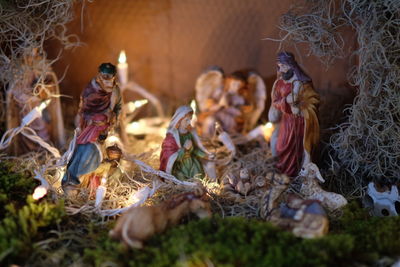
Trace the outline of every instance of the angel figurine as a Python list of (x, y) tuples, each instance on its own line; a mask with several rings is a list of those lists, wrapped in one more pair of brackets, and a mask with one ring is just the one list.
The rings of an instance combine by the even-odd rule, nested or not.
[(313, 87), (311, 78), (305, 74), (303, 70), (298, 65), (292, 53), (286, 52), (282, 52), (278, 54), (277, 63), (278, 77), (273, 86), (271, 95), (272, 103), (269, 112), (269, 121), (274, 123), (275, 129), (271, 138), (271, 142), (272, 154), (278, 157), (277, 168), (283, 173), (292, 177), (297, 175), (301, 168), (311, 161), (311, 153), (312, 149), (319, 141), (319, 124), (317, 115), (318, 111), (319, 97)]
[(76, 141), (76, 146), (71, 159), (68, 164), (66, 172), (62, 180), (62, 186), (65, 191), (74, 190), (81, 182), (80, 178), (84, 175), (92, 172), (98, 168), (101, 162), (103, 157), (101, 145), (107, 137), (109, 131), (112, 130), (116, 122), (120, 109), (121, 98), (118, 86), (116, 85), (115, 78), (116, 70), (115, 66), (110, 63), (104, 63), (99, 66), (99, 72), (96, 77), (92, 79), (83, 92), (81, 98), (79, 110), (80, 126), (80, 131)]
[[(52, 143), (60, 147), (65, 144), (65, 136), (60, 101), (58, 97), (52, 97), (60, 95), (59, 90), (57, 77), (50, 67), (45, 66), (48, 64), (44, 57), (39, 53), (36, 48), (25, 53), (21, 67), (21, 74), (15, 78), (15, 82), (11, 84), (7, 92), (7, 128), (10, 129), (18, 127), (21, 124), (22, 118), (43, 101), (51, 98), (51, 102), (44, 112), (44, 116), (36, 119), (29, 125), (41, 139), (48, 143)], [(41, 149), (39, 145), (22, 135), (16, 137), (18, 141), (12, 143), (11, 152), (17, 155), (33, 151), (37, 151)]]
[(195, 130), (191, 126), (191, 121), (193, 114), (193, 109), (188, 106), (181, 106), (176, 111), (172, 118), (168, 128), (166, 136), (162, 144), (162, 150), (160, 156), (160, 167), (159, 169), (173, 175), (181, 180), (197, 177), (198, 178), (203, 178), (206, 174), (213, 179), (215, 178), (215, 170), (212, 166), (212, 161), (216, 158), (214, 154), (207, 151), (207, 150), (202, 144)]
[(209, 137), (213, 135), (215, 130), (215, 123), (217, 122), (222, 126), (223, 130), (230, 134), (239, 133), (246, 133), (253, 129), (265, 107), (266, 93), (265, 85), (263, 80), (259, 75), (254, 72), (237, 71), (226, 77), (223, 72), (219, 67), (213, 67), (199, 76), (196, 82), (196, 99), (200, 113), (198, 117), (199, 125), (199, 132), (204, 136)]

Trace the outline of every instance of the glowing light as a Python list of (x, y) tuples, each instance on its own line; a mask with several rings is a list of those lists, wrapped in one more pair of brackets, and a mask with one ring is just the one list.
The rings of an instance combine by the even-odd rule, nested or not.
[(44, 101), (39, 105), (38, 110), (41, 112), (48, 106), (51, 100), (52, 99), (49, 99)]
[(101, 185), (102, 185), (106, 184), (107, 180), (106, 177), (103, 177), (101, 180)]
[(43, 197), (47, 194), (47, 189), (46, 187), (41, 185), (41, 186), (36, 187), (34, 191), (33, 195), (32, 195), (34, 200), (37, 200)]
[(121, 87), (122, 91), (124, 88), (124, 87), (128, 82), (128, 67), (127, 58), (124, 50), (123, 49), (120, 53), (118, 60), (119, 63), (118, 63), (117, 67), (118, 77)]
[(118, 143), (120, 139), (116, 136), (114, 135), (109, 136), (107, 138), (107, 142), (109, 146), (110, 144), (110, 146), (115, 143)]
[(118, 62), (122, 64), (126, 63), (127, 58), (126, 57), (125, 50), (122, 50), (119, 55)]
[(274, 130), (273, 124), (270, 122), (269, 122), (264, 125), (262, 131), (263, 129), (263, 135), (266, 141), (270, 141), (270, 139)]
[(192, 100), (190, 104), (190, 106), (193, 110), (195, 114), (197, 110), (197, 108), (195, 100)]
[(132, 101), (127, 104), (128, 108), (128, 113), (132, 113), (133, 112), (137, 109), (143, 106), (148, 103), (148, 100), (146, 99), (141, 99), (143, 100)]
[(197, 120), (197, 116), (196, 114), (197, 108), (195, 100), (192, 100), (190, 104), (190, 106), (193, 110), (193, 115), (191, 123), (192, 127), (195, 127)]

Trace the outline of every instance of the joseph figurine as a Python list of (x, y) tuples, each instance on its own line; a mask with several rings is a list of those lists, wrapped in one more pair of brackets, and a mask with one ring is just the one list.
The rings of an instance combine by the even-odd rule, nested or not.
[(296, 176), (302, 167), (311, 161), (312, 149), (319, 143), (319, 130), (318, 111), (319, 97), (313, 87), (311, 78), (307, 75), (303, 71), (296, 62), (293, 54), (288, 52), (282, 52), (278, 54), (277, 63), (278, 76), (273, 86), (271, 95), (272, 99), (272, 103), (269, 112), (269, 120), (275, 124), (275, 129), (271, 139), (272, 154), (278, 157), (278, 161), (276, 167), (283, 173), (292, 177)]

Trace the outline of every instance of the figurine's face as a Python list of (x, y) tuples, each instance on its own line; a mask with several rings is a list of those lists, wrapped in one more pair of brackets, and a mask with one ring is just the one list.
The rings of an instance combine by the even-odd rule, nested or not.
[(190, 113), (185, 116), (185, 117), (181, 119), (180, 123), (178, 125), (179, 131), (183, 133), (188, 131), (189, 130), (191, 125), (192, 113)]
[(111, 74), (101, 73), (99, 73), (96, 80), (98, 80), (97, 81), (105, 91), (110, 92), (112, 91), (114, 86), (115, 80), (115, 76)]
[(286, 81), (291, 79), (293, 77), (294, 73), (293, 69), (289, 66), (289, 65), (278, 62), (277, 64), (278, 66), (278, 71), (281, 75), (282, 79), (286, 80)]
[(290, 66), (279, 62), (277, 63), (278, 67), (278, 72), (283, 73), (285, 73), (290, 70)]
[(240, 89), (244, 87), (245, 87), (245, 83), (241, 80), (232, 78), (227, 78), (226, 81), (226, 91), (230, 92), (231, 93), (239, 93)]
[(241, 169), (239, 174), (241, 179), (248, 179), (249, 177), (249, 173), (247, 168), (242, 168), (244, 169)]

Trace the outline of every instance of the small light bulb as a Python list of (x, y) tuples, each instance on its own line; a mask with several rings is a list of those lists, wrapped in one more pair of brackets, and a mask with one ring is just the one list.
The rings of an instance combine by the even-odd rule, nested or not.
[(119, 57), (118, 62), (122, 64), (126, 63), (127, 58), (126, 57), (125, 51), (123, 49), (120, 53)]

